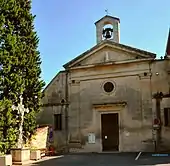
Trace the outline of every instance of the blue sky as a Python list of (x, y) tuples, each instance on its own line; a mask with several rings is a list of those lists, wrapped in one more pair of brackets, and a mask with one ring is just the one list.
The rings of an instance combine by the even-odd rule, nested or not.
[(47, 85), (51, 80), (59, 71), (63, 69), (62, 65), (69, 61), (80, 54), (94, 46), (96, 44), (95, 27), (94, 23), (105, 15), (105, 9), (108, 9), (110, 15), (115, 16), (120, 18), (120, 43), (128, 45), (156, 53), (158, 57), (164, 56), (170, 23), (170, 12), (169, 8), (170, 4), (170, 0), (163, 0), (159, 1), (153, 0), (144, 0), (140, 1), (134, 0), (67, 0), (33, 0), (32, 9), (33, 14), (36, 14), (35, 25), (36, 30), (40, 39), (39, 50), (41, 52), (42, 66), (42, 77), (45, 81)]

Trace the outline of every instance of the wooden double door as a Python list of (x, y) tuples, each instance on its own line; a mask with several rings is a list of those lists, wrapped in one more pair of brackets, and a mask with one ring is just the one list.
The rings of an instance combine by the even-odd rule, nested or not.
[(102, 135), (102, 143), (103, 151), (118, 151), (119, 149), (119, 114), (117, 113), (111, 113), (107, 114), (101, 114), (101, 119)]

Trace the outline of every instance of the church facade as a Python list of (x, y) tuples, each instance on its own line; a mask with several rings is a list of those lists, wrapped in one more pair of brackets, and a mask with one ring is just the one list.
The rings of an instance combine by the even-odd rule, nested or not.
[(120, 43), (120, 19), (107, 15), (95, 23), (96, 31), (97, 44), (93, 47), (79, 56), (64, 65), (65, 70), (59, 72), (49, 84), (44, 91), (45, 95), (42, 101), (43, 105), (42, 110), (37, 118), (38, 123), (52, 125), (54, 132), (54, 143), (57, 149), (62, 149), (66, 148), (71, 152), (92, 152), (115, 151), (125, 152), (146, 151), (153, 151), (159, 146), (159, 150), (170, 150), (170, 99), (168, 95), (170, 87), (170, 61), (167, 56), (161, 59), (156, 59), (156, 54), (128, 46)]

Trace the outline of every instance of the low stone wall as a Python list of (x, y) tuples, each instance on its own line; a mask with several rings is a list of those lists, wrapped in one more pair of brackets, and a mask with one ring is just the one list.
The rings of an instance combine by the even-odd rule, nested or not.
[(45, 127), (41, 127), (37, 129), (34, 135), (32, 135), (31, 139), (29, 141), (29, 143), (28, 143), (31, 148), (36, 149), (45, 149), (47, 147), (48, 141), (48, 133), (49, 127), (47, 126)]

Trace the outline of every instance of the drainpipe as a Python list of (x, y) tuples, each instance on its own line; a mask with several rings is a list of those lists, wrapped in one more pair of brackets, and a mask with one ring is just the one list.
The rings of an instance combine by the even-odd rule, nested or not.
[[(152, 115), (152, 124), (153, 126), (153, 122), (154, 120), (156, 115), (155, 114), (155, 110), (153, 110), (152, 102), (153, 96), (152, 92), (153, 94), (152, 86), (152, 71), (151, 66), (154, 61), (155, 60), (151, 60), (150, 62), (149, 60), (149, 65), (150, 79), (150, 96), (151, 100), (150, 103), (151, 101)], [(157, 131), (156, 134), (156, 139), (155, 136), (155, 131), (152, 127), (152, 139), (154, 146), (154, 150), (156, 153), (157, 149), (156, 151), (157, 147), (157, 138), (156, 140), (157, 136)]]
[(155, 151), (158, 151), (160, 146), (161, 136), (161, 101), (163, 97), (163, 96), (162, 92), (157, 92), (154, 96), (154, 97), (156, 101), (156, 122), (154, 122), (155, 127), (154, 127), (156, 131), (156, 141), (155, 139), (156, 143), (156, 146)]
[[(161, 129), (162, 128), (158, 128), (156, 134), (156, 150), (159, 150), (160, 141), (161, 137)], [(160, 119), (160, 98), (158, 98), (160, 97), (156, 98), (156, 115), (157, 119), (161, 120)], [(161, 127), (161, 125), (159, 126)]]
[(152, 105), (152, 96), (153, 98), (152, 93), (152, 72), (151, 65), (153, 62), (153, 60), (149, 62), (149, 66), (150, 78), (150, 91), (151, 103)]
[(68, 86), (69, 86), (68, 82), (69, 70), (66, 70), (66, 74), (65, 85), (65, 103), (66, 101), (65, 108), (65, 134), (66, 148), (66, 153), (70, 152), (69, 151), (68, 142), (68, 134), (69, 136), (68, 132), (69, 134), (68, 127), (68, 98), (69, 100), (68, 95)]

